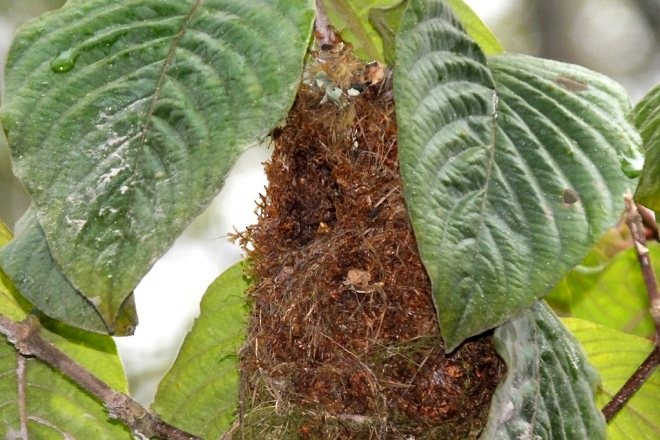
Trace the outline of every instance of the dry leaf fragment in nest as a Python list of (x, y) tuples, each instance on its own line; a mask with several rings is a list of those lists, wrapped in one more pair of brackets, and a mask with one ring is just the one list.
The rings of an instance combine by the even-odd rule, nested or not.
[(379, 83), (383, 80), (385, 76), (385, 72), (384, 65), (377, 61), (373, 61), (373, 62), (366, 64), (363, 75), (364, 79), (367, 83), (371, 85), (375, 85)]
[(374, 292), (383, 293), (384, 282), (377, 282), (370, 285), (371, 275), (369, 271), (352, 268), (348, 272), (344, 284), (356, 292), (361, 293), (370, 293)]

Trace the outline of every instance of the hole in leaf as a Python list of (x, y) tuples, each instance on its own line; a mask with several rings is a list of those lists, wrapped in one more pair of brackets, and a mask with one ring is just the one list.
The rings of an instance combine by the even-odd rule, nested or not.
[(569, 188), (565, 189), (564, 190), (562, 196), (562, 200), (565, 205), (573, 205), (579, 202), (580, 201), (580, 197), (578, 193), (574, 190)]

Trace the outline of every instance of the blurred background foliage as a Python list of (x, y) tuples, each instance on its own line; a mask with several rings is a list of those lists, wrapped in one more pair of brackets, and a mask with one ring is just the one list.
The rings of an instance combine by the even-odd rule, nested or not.
[[(250, 149), (239, 161), (222, 192), (207, 211), (194, 222), (166, 255), (158, 262), (136, 290), (136, 300), (140, 316), (140, 324), (135, 336), (117, 341), (129, 378), (133, 395), (146, 404), (152, 399), (155, 386), (175, 357), (184, 335), (198, 311), (199, 300), (206, 288), (219, 273), (241, 258), (239, 249), (227, 242), (226, 234), (236, 228), (240, 230), (257, 219), (254, 215), (255, 201), (265, 185), (261, 164), (270, 155), (266, 147)], [(523, 53), (582, 65), (612, 77), (628, 89), (633, 105), (660, 80), (660, 0), (465, 0), (493, 31), (507, 51)], [(0, 0), (0, 72), (4, 67), (4, 61), (16, 29), (27, 20), (62, 5), (64, 0)], [(11, 228), (29, 205), (29, 197), (11, 171), (11, 161), (4, 136), (0, 131), (0, 218)], [(560, 285), (554, 297), (557, 308), (570, 303), (567, 291)]]

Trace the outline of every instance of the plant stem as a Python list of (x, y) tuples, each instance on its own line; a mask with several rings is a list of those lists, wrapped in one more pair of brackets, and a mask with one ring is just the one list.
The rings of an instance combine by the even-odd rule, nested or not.
[(26, 369), (26, 359), (22, 356), (18, 356), (16, 370), (18, 402), (19, 422), (19, 435), (21, 440), (29, 440), (27, 422), (26, 390), (27, 383), (25, 371)]
[(656, 347), (660, 347), (660, 295), (657, 282), (652, 264), (651, 264), (649, 252), (641, 216), (633, 199), (631, 194), (627, 193), (624, 197), (626, 212), (625, 216), (626, 222), (631, 232), (637, 256), (642, 272), (650, 303), (650, 313), (655, 324), (655, 341)]
[(644, 362), (626, 382), (623, 386), (603, 409), (602, 412), (607, 422), (609, 422), (651, 375), (660, 362), (660, 295), (652, 264), (650, 260), (643, 223), (643, 219), (630, 193), (624, 195), (625, 209), (625, 219), (631, 233), (638, 260), (641, 268), (645, 284), (650, 301), (650, 312), (655, 324), (655, 345), (654, 349)]
[(16, 322), (0, 314), (0, 333), (6, 336), (8, 341), (13, 344), (19, 353), (19, 366), (24, 357), (33, 357), (38, 359), (69, 378), (89, 393), (104, 403), (111, 418), (121, 420), (135, 433), (142, 438), (158, 438), (176, 440), (194, 440), (196, 437), (164, 422), (157, 416), (149, 412), (137, 402), (129, 396), (116, 391), (42, 337), (39, 333), (41, 327), (37, 318), (31, 315), (23, 323)]
[(608, 403), (602, 410), (604, 417), (608, 424), (614, 417), (626, 404), (634, 394), (652, 374), (660, 362), (660, 349), (656, 346), (642, 364)]
[(327, 49), (335, 46), (340, 41), (339, 37), (330, 24), (324, 7), (322, 1), (323, 0), (315, 0), (316, 10), (314, 28), (315, 38), (322, 49)]

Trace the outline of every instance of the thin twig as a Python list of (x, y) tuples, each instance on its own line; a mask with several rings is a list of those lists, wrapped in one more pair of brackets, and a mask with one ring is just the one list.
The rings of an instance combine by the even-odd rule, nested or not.
[(18, 354), (17, 359), (16, 375), (17, 381), (18, 404), (19, 420), (19, 431), (20, 439), (25, 440), (29, 440), (27, 425), (27, 409), (26, 388), (27, 384), (26, 375), (26, 359), (22, 356)]
[(31, 315), (25, 322), (18, 323), (0, 314), (0, 333), (6, 336), (8, 341), (13, 344), (21, 357), (33, 357), (38, 359), (69, 378), (89, 393), (104, 403), (110, 417), (124, 422), (135, 433), (144, 438), (159, 438), (171, 440), (194, 440), (198, 438), (164, 422), (160, 418), (149, 412), (131, 397), (116, 391), (110, 387), (42, 337), (39, 333), (40, 325), (36, 317)]
[(660, 349), (656, 347), (635, 372), (602, 410), (605, 420), (609, 423), (614, 417), (627, 403), (634, 394), (652, 374), (660, 362)]
[(648, 251), (642, 217), (630, 193), (624, 195), (625, 209), (625, 219), (631, 233), (634, 245), (651, 305), (650, 312), (655, 324), (655, 345), (654, 349), (644, 362), (603, 409), (602, 412), (607, 422), (611, 420), (651, 375), (660, 362), (660, 294)]
[(637, 256), (642, 272), (650, 303), (650, 313), (655, 324), (655, 345), (660, 348), (660, 293), (652, 264), (651, 264), (642, 218), (633, 199), (631, 194), (627, 193), (624, 197), (626, 212), (625, 216), (626, 222), (631, 232)]

